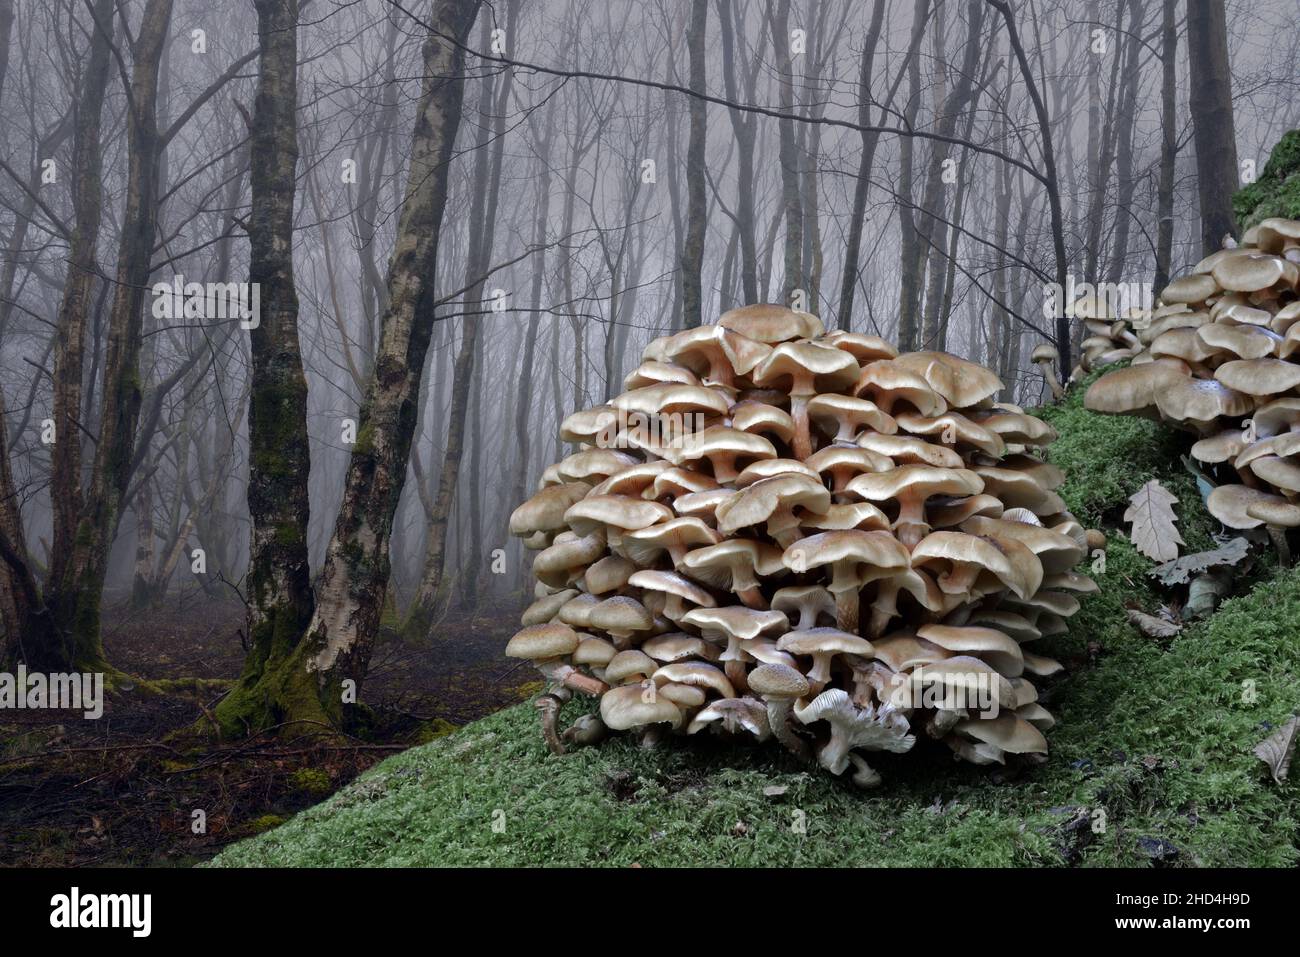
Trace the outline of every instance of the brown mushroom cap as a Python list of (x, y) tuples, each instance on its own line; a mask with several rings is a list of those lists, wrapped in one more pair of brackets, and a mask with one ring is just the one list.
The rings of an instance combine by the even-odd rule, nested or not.
[(607, 531), (620, 532), (641, 529), (673, 518), (672, 511), (662, 504), (628, 496), (608, 495), (604, 496), (589, 496), (570, 507), (565, 514), (565, 521), (577, 534), (586, 535)]
[(839, 654), (871, 655), (874, 650), (872, 643), (856, 635), (835, 628), (816, 627), (810, 629), (788, 632), (777, 641), (777, 648), (789, 654), (813, 658), (813, 666), (807, 674), (808, 681), (821, 686), (830, 680), (830, 660)]
[(636, 572), (629, 577), (627, 584), (648, 592), (662, 594), (669, 597), (669, 604), (662, 613), (671, 620), (675, 620), (685, 613), (683, 602), (689, 602), (695, 606), (710, 607), (716, 606), (716, 601), (711, 594), (675, 572), (655, 570), (642, 570)]
[(707, 460), (712, 467), (715, 479), (720, 482), (727, 482), (735, 478), (738, 470), (735, 466), (737, 459), (768, 459), (777, 457), (776, 450), (772, 443), (760, 435), (722, 426), (710, 426), (701, 431), (688, 433), (674, 442), (669, 457), (678, 464)]
[(1199, 461), (1214, 464), (1224, 462), (1234, 458), (1245, 448), (1245, 442), (1240, 430), (1228, 430), (1200, 440), (1191, 447), (1191, 455)]
[(1207, 510), (1226, 527), (1237, 529), (1246, 529), (1255, 528), (1265, 524), (1265, 520), (1251, 514), (1252, 507), (1261, 506), (1280, 506), (1288, 504), (1285, 498), (1242, 485), (1222, 485), (1215, 488), (1206, 499)]
[(746, 677), (751, 691), (767, 698), (790, 699), (801, 698), (809, 693), (810, 687), (807, 679), (796, 669), (780, 664), (760, 664)]
[(888, 530), (891, 526), (890, 521), (881, 510), (866, 501), (840, 504), (833, 504), (822, 514), (808, 514), (803, 517), (801, 524), (804, 528), (828, 531), (853, 529), (872, 530)]
[(573, 653), (577, 647), (580, 639), (578, 633), (563, 623), (548, 623), (529, 626), (518, 631), (509, 641), (505, 650), (506, 656), (537, 661), (559, 658)]
[(898, 402), (907, 402), (922, 416), (935, 416), (947, 411), (947, 402), (920, 373), (904, 367), (895, 359), (872, 362), (863, 367), (852, 392), (856, 396), (869, 398), (887, 413), (894, 413)]
[(797, 339), (812, 339), (821, 335), (824, 329), (819, 317), (808, 313), (795, 311), (779, 304), (755, 304), (732, 309), (722, 314), (718, 321), (720, 327), (732, 330), (750, 339), (767, 344), (775, 344)]
[(623, 393), (611, 400), (612, 408), (625, 413), (638, 413), (649, 416), (664, 413), (692, 413), (697, 412), (723, 415), (730, 409), (730, 402), (722, 391), (701, 386), (669, 382), (657, 385), (647, 386)]
[(598, 629), (618, 638), (624, 638), (639, 632), (649, 632), (654, 626), (654, 619), (647, 609), (637, 600), (629, 596), (620, 595), (605, 599), (592, 609), (589, 619), (590, 627)]
[(912, 435), (938, 436), (940, 441), (947, 441), (950, 435), (954, 444), (963, 444), (971, 446), (992, 456), (999, 457), (1006, 452), (1005, 443), (1001, 437), (987, 428), (956, 412), (951, 411), (936, 417), (926, 417), (907, 412), (900, 413), (897, 417), (899, 428)]
[(1281, 359), (1269, 358), (1243, 359), (1227, 362), (1217, 368), (1214, 373), (1216, 379), (1229, 388), (1252, 396), (1274, 396), (1291, 390), (1300, 384), (1300, 366)]
[(897, 348), (878, 336), (841, 330), (837, 330), (823, 337), (823, 342), (848, 352), (861, 364), (879, 360), (895, 358), (898, 354)]
[(600, 697), (600, 712), (603, 723), (612, 730), (626, 730), (651, 724), (666, 723), (678, 728), (684, 717), (679, 707), (666, 697), (657, 694), (649, 695), (640, 685), (634, 684), (610, 689)]
[(1016, 677), (1023, 673), (1024, 667), (1023, 653), (1019, 643), (1004, 633), (995, 629), (975, 626), (958, 626), (931, 624), (917, 630), (917, 636), (951, 652), (979, 657), (1006, 677)]
[(890, 435), (868, 432), (859, 436), (856, 442), (859, 447), (891, 458), (897, 465), (922, 464), (945, 468), (961, 468), (964, 464), (960, 455), (954, 450), (911, 435)]
[(724, 698), (736, 697), (735, 689), (722, 670), (706, 662), (680, 661), (661, 666), (652, 677), (657, 684), (669, 682), (694, 686), (714, 691)]
[(540, 597), (530, 604), (521, 617), (521, 624), (527, 626), (547, 623), (556, 617), (564, 605), (579, 594), (575, 589), (564, 589), (545, 596)]
[(677, 632), (657, 635), (649, 639), (641, 645), (641, 651), (657, 661), (667, 663), (692, 659), (715, 660), (719, 652), (715, 646), (694, 635)]
[(830, 504), (830, 494), (820, 481), (795, 473), (788, 473), (760, 480), (749, 486), (720, 506), (715, 513), (719, 531), (724, 534), (765, 523), (768, 533), (779, 543), (786, 544), (798, 537), (799, 515), (805, 512), (820, 514), (825, 512)]
[(858, 377), (859, 365), (851, 354), (819, 343), (803, 341), (782, 343), (775, 348), (752, 373), (755, 384), (788, 389), (792, 396), (808, 396), (829, 392), (849, 392)]
[(532, 568), (534, 575), (542, 582), (555, 588), (564, 588), (580, 578), (586, 566), (603, 555), (605, 547), (605, 539), (602, 531), (580, 537), (568, 532), (557, 535), (553, 543), (534, 557)]
[(588, 567), (583, 578), (587, 591), (595, 596), (617, 591), (627, 584), (637, 567), (633, 562), (619, 556), (611, 555), (602, 558)]
[(571, 658), (573, 665), (585, 665), (595, 668), (604, 668), (618, 654), (615, 646), (610, 642), (595, 636), (583, 635), (580, 640)]
[[(835, 617), (835, 603), (832, 594), (821, 585), (805, 585), (780, 588), (773, 596), (771, 606), (773, 611), (785, 613), (793, 627), (800, 629), (812, 628), (816, 626), (818, 616)], [(796, 618), (791, 613), (798, 614)]]
[(692, 548), (716, 544), (721, 540), (721, 535), (698, 517), (685, 516), (676, 518), (626, 533), (622, 538), (620, 549), (629, 559), (641, 566), (651, 566), (665, 551), (673, 558), (674, 564)]
[(731, 410), (731, 427), (742, 431), (757, 434), (771, 434), (786, 443), (790, 442), (794, 433), (794, 423), (789, 413), (775, 406), (752, 400), (746, 400), (737, 403)]
[(1157, 397), (1162, 391), (1187, 378), (1187, 374), (1173, 365), (1162, 362), (1152, 362), (1110, 372), (1100, 378), (1089, 387), (1084, 400), (1085, 408), (1092, 411), (1116, 414), (1149, 412), (1155, 410)]
[(920, 375), (935, 392), (939, 393), (951, 408), (971, 407), (1002, 390), (1005, 386), (995, 373), (983, 366), (944, 352), (914, 352), (901, 355), (893, 361), (898, 366)]
[(693, 550), (685, 554), (680, 567), (684, 573), (711, 587), (735, 592), (744, 600), (762, 602), (761, 595), (754, 595), (758, 590), (757, 579), (777, 574), (784, 571), (780, 550), (768, 544), (749, 539), (733, 539), (724, 540), (715, 545)]
[(893, 418), (879, 409), (871, 400), (830, 393), (815, 396), (807, 402), (807, 412), (810, 420), (817, 425), (834, 441), (852, 441), (863, 426), (879, 433), (891, 434), (897, 431), (897, 424)]
[(571, 482), (544, 487), (513, 511), (509, 521), (510, 534), (524, 538), (537, 532), (555, 533), (566, 528), (565, 513), (571, 506), (586, 496), (592, 487), (585, 482)]
[(617, 653), (605, 664), (605, 680), (612, 685), (627, 683), (630, 679), (638, 682), (654, 674), (659, 666), (653, 659), (640, 650), (628, 649)]

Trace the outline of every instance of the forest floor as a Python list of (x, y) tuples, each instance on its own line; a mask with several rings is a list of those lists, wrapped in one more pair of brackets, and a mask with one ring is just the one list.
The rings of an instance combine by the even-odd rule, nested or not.
[[(878, 755), (872, 761), (885, 783), (870, 794), (799, 765), (777, 748), (734, 745), (703, 737), (647, 752), (624, 735), (556, 758), (543, 748), (536, 715), (527, 704), (510, 707), (437, 740), (390, 757), (325, 801), (276, 828), (228, 848), (213, 862), (219, 866), (550, 865), (1258, 866), (1296, 866), (1300, 854), (1300, 775), (1278, 786), (1252, 750), (1300, 707), (1300, 569), (1279, 570), (1269, 551), (1256, 548), (1251, 566), (1235, 569), (1233, 595), (1209, 619), (1185, 622), (1178, 637), (1159, 640), (1141, 635), (1125, 617), (1132, 606), (1178, 619), (1187, 589), (1163, 587), (1147, 574), (1153, 565), (1130, 545), (1121, 524), (1127, 497), (1154, 476), (1179, 497), (1179, 528), (1190, 552), (1213, 547), (1213, 527), (1194, 479), (1179, 461), (1187, 440), (1149, 421), (1088, 414), (1076, 389), (1063, 404), (1041, 411), (1063, 434), (1050, 456), (1071, 474), (1062, 494), (1085, 525), (1105, 528), (1110, 542), (1099, 594), (1086, 596), (1067, 636), (1043, 640), (1040, 650), (1063, 660), (1067, 670), (1039, 695), (1059, 721), (1048, 737), (1052, 752), (1043, 766), (989, 769), (954, 762), (946, 748), (924, 740), (908, 755)], [(570, 704), (562, 719), (575, 718), (581, 705)]]
[[(366, 740), (324, 748), (290, 740), (260, 739), (180, 753), (167, 744), (168, 735), (203, 719), (222, 692), (208, 684), (202, 691), (147, 696), (138, 689), (106, 698), (103, 717), (86, 721), (80, 712), (6, 710), (0, 714), (0, 866), (184, 866), (212, 857), (225, 845), (274, 826), (344, 786), (376, 762), (522, 699), (534, 688), (530, 672), (500, 655), (518, 615), (500, 609), (490, 617), (455, 617), (442, 622), (430, 642), (417, 646), (389, 639), (377, 646), (364, 698), (373, 711), (374, 725)], [(240, 639), (242, 605), (172, 597), (160, 608), (140, 613), (111, 600), (106, 614), (105, 645), (110, 662), (139, 679), (235, 679), (245, 654)], [(196, 833), (194, 811), (202, 811), (204, 827)]]

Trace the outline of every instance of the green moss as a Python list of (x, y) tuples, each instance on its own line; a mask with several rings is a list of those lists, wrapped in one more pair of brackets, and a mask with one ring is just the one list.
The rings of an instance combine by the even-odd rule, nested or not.
[(331, 788), (331, 781), (329, 775), (322, 770), (314, 768), (301, 768), (290, 774), (290, 783), (294, 789), (316, 795), (323, 795), (328, 794)]
[[(1271, 577), (1168, 643), (1145, 638), (1128, 624), (1123, 611), (1131, 601), (1151, 610), (1167, 599), (1146, 574), (1151, 565), (1110, 522), (1132, 491), (1155, 474), (1179, 495), (1184, 538), (1195, 548), (1212, 528), (1176, 455), (1185, 439), (1154, 424), (1087, 413), (1076, 389), (1061, 406), (1041, 413), (1064, 433), (1051, 458), (1071, 471), (1061, 493), (1090, 525), (1107, 525), (1111, 534), (1099, 593), (1084, 598), (1069, 635), (1041, 641), (1039, 651), (1064, 659), (1067, 673), (1042, 687), (1044, 702), (1057, 717), (1048, 763), (1017, 776), (954, 762), (945, 747), (923, 739), (908, 755), (879, 755), (871, 761), (886, 783), (870, 794), (798, 764), (775, 747), (730, 746), (704, 736), (649, 752), (624, 735), (557, 759), (542, 744), (535, 710), (524, 703), (385, 761), (323, 803), (296, 816), (276, 831), (229, 847), (212, 863), (216, 866), (496, 865), (1017, 866), (1149, 866), (1138, 842), (1153, 837), (1175, 845), (1182, 865), (1286, 867), (1300, 863), (1300, 781), (1274, 786), (1251, 749), (1293, 711), (1300, 656), (1294, 622), (1300, 619), (1300, 570)], [(561, 720), (572, 721), (582, 706), (570, 703)], [(787, 789), (779, 798), (764, 795), (773, 785)]]
[(249, 821), (245, 828), (250, 834), (259, 834), (273, 829), (278, 827), (284, 823), (286, 819), (280, 815), (272, 814), (266, 814)]
[(1269, 217), (1300, 218), (1300, 130), (1292, 130), (1285, 134), (1276, 145), (1257, 180), (1236, 193), (1233, 198), (1234, 211), (1243, 230)]

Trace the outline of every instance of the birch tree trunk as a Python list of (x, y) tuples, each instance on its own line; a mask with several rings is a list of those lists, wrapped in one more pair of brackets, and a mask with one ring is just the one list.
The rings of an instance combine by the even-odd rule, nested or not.
[(306, 667), (316, 680), (321, 702), (332, 722), (341, 722), (345, 681), (352, 681), (358, 691), (366, 672), (386, 594), (390, 566), (388, 542), (407, 471), (411, 442), (418, 416), (417, 400), (427, 350), (436, 318), (434, 280), (454, 142), (459, 124), (464, 87), (464, 46), (480, 4), (478, 0), (435, 0), (430, 16), (430, 31), (423, 48), (423, 84), (412, 141), (410, 166), (388, 278), (388, 298), (371, 378), (359, 413), (358, 440), (351, 453), (342, 503), (317, 582), (315, 611), (305, 637)]
[(314, 686), (297, 652), (314, 606), (309, 571), (307, 533), (309, 518), (308, 482), (310, 461), (307, 421), (307, 387), (300, 350), (293, 252), (296, 170), (299, 153), (297, 122), (297, 58), (298, 0), (255, 0), (259, 30), (259, 79), (250, 134), (251, 164), (250, 281), (259, 286), (260, 318), (250, 334), (252, 388), (249, 401), (250, 468), (247, 494), (251, 526), (246, 625), (249, 650), (238, 684), (218, 705), (215, 714), (224, 736), (236, 736), (296, 718), (325, 719), (324, 709), (315, 704)]
[[(156, 114), (159, 70), (172, 9), (172, 0), (148, 0), (133, 45), (127, 132), (127, 185), (112, 303), (108, 323), (100, 424), (90, 481), (78, 513), (72, 541), (66, 552), (55, 548), (44, 598), (45, 609), (34, 618), (25, 635), (29, 666), (49, 671), (99, 671), (108, 673), (111, 683), (122, 677), (104, 658), (99, 618), (108, 553), (119, 524), (123, 502), (135, 461), (135, 436), (142, 396), (139, 365), (144, 299), (156, 233), (159, 139)], [(81, 440), (64, 433), (56, 441), (59, 445)], [(110, 20), (97, 18), (96, 30), (106, 29)]]

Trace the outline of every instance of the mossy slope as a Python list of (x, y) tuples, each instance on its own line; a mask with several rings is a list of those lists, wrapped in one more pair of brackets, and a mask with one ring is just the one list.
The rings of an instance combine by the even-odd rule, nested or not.
[[(1100, 594), (1087, 598), (1069, 637), (1044, 643), (1044, 650), (1065, 657), (1070, 671), (1044, 695), (1060, 723), (1050, 734), (1050, 763), (1017, 776), (954, 763), (945, 748), (922, 742), (918, 753), (872, 761), (885, 777), (885, 787), (869, 794), (800, 767), (774, 749), (728, 747), (710, 739), (648, 753), (622, 737), (559, 759), (545, 753), (531, 707), (509, 708), (434, 742), (390, 758), (339, 793), (274, 830), (230, 847), (214, 862), (217, 866), (522, 865), (712, 865), (815, 866), (1150, 865), (1154, 857), (1181, 865), (1288, 866), (1298, 862), (1300, 787), (1273, 785), (1251, 749), (1300, 704), (1300, 571), (1272, 577), (1164, 645), (1138, 635), (1124, 620), (1126, 601), (1154, 610), (1161, 599), (1148, 585), (1149, 564), (1117, 532), (1112, 537)], [(1127, 496), (1154, 474), (1175, 489), (1188, 547), (1206, 547), (1210, 528), (1193, 481), (1177, 462), (1181, 439), (1153, 423), (1088, 414), (1077, 389), (1062, 406), (1043, 412), (1065, 435), (1052, 456), (1072, 474), (1064, 496), (1088, 524), (1114, 522)], [(764, 796), (774, 786), (788, 789), (780, 796)]]

